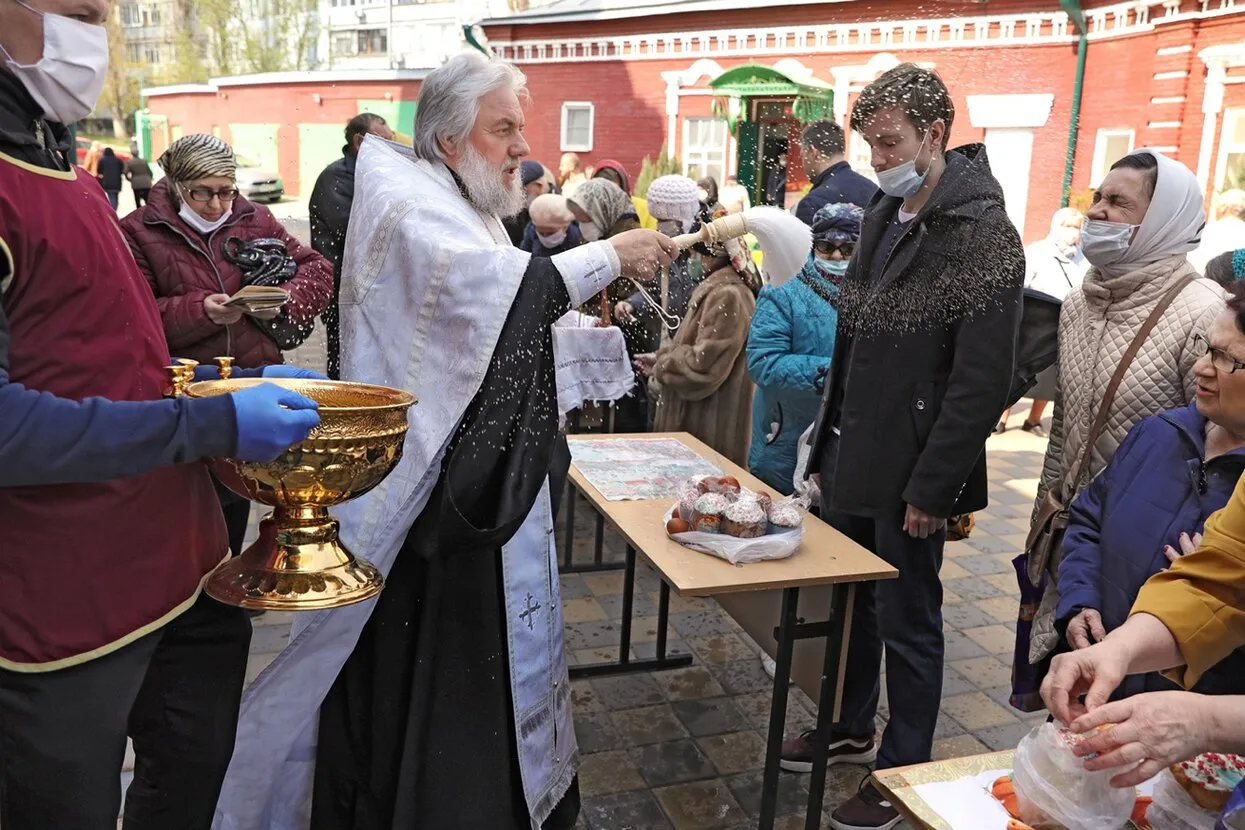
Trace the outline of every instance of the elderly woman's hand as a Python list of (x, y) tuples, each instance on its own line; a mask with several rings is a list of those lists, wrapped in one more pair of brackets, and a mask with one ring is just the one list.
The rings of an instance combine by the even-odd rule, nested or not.
[[(1105, 703), (1127, 674), (1129, 667), (1129, 656), (1127, 650), (1119, 647), (1110, 638), (1090, 647), (1055, 656), (1041, 688), (1041, 696), (1053, 716), (1062, 723), (1069, 724), (1090, 710)], [(1082, 695), (1087, 696), (1085, 705), (1078, 701)]]
[(205, 313), (209, 320), (219, 326), (227, 326), (235, 323), (242, 319), (243, 315), (242, 309), (225, 305), (230, 298), (228, 294), (213, 294), (205, 298), (203, 304)]
[(1066, 637), (1069, 644), (1074, 649), (1083, 649), (1104, 640), (1106, 636), (1100, 613), (1096, 609), (1086, 608), (1079, 613), (1068, 623)]
[(1111, 785), (1119, 788), (1132, 787), (1151, 778), (1169, 766), (1211, 749), (1213, 742), (1210, 698), (1185, 691), (1145, 693), (1103, 705), (1077, 719), (1070, 727), (1074, 732), (1083, 733), (1104, 725), (1108, 728), (1081, 741), (1073, 750), (1076, 755), (1086, 758), (1085, 769), (1093, 771), (1122, 767), (1129, 767), (1111, 779)]

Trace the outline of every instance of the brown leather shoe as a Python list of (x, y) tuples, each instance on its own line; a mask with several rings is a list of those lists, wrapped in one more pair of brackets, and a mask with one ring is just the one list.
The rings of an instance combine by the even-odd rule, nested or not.
[(870, 778), (866, 776), (857, 795), (835, 810), (830, 819), (830, 826), (836, 830), (892, 830), (903, 818), (872, 784)]

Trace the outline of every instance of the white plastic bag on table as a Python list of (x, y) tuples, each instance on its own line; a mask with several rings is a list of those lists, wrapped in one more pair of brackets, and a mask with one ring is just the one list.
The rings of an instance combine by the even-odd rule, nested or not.
[[(803, 537), (803, 525), (790, 531), (753, 538), (739, 538), (724, 534), (692, 531), (670, 535), (672, 539), (687, 547), (715, 556), (737, 565), (767, 560), (783, 559), (792, 555), (798, 549)], [(674, 515), (675, 505), (666, 512), (663, 522), (668, 523)]]
[(1136, 800), (1135, 790), (1131, 788), (1112, 788), (1108, 782), (1119, 770), (1088, 771), (1083, 768), (1084, 759), (1074, 755), (1061, 737), (1059, 728), (1054, 723), (1042, 723), (1023, 738), (1015, 751), (1013, 782), (1023, 821), (1035, 828), (1062, 827), (1068, 830), (1116, 830), (1128, 823)]
[(1214, 830), (1217, 815), (1200, 807), (1176, 780), (1168, 768), (1156, 776), (1152, 802), (1147, 811), (1146, 817), (1153, 830)]

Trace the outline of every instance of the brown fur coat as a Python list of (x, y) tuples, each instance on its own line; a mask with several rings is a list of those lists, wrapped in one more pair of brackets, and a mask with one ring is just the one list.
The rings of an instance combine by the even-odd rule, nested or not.
[(750, 437), (753, 384), (747, 372), (745, 348), (755, 305), (755, 298), (734, 269), (728, 266), (707, 275), (693, 293), (687, 314), (673, 339), (659, 350), (656, 357), (654, 376), (662, 388), (654, 428), (661, 432), (687, 431), (739, 465), (746, 467)]

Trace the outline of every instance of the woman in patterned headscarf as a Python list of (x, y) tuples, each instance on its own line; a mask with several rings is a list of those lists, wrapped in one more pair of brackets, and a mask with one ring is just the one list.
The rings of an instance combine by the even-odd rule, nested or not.
[(568, 199), (568, 206), (578, 222), (581, 233), (586, 241), (595, 241), (599, 239), (607, 239), (622, 232), (640, 227), (632, 201), (618, 185), (604, 177), (587, 180), (577, 188), (573, 197)]
[[(156, 298), (171, 354), (209, 364), (216, 356), (232, 356), (239, 368), (257, 368), (283, 362), (282, 351), (303, 340), (313, 330), (315, 317), (327, 307), (332, 293), (332, 267), (324, 257), (289, 234), (266, 207), (254, 205), (236, 190), (236, 163), (231, 146), (215, 136), (198, 134), (177, 139), (158, 160), (166, 176), (151, 189), (148, 203), (125, 218), (121, 225), (131, 249)], [(262, 279), (263, 284), (277, 283), (291, 295), (281, 309), (251, 310), (225, 304), (244, 286)], [(241, 549), (250, 504), (224, 494), (226, 520), (234, 553)]]

